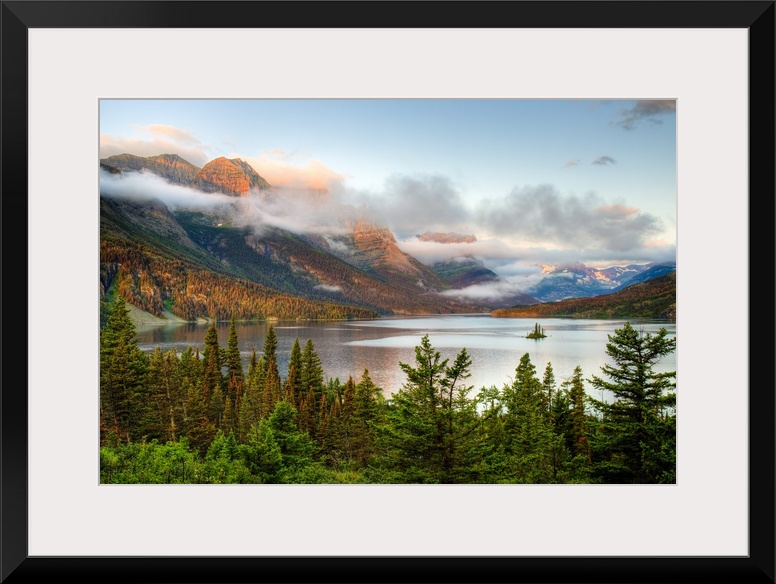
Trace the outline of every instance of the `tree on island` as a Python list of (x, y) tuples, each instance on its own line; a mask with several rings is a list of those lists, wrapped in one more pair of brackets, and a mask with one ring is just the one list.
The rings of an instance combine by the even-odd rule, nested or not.
[(544, 338), (547, 336), (544, 332), (543, 328), (537, 323), (535, 325), (534, 331), (529, 334), (528, 334), (526, 338), (538, 339), (539, 338)]

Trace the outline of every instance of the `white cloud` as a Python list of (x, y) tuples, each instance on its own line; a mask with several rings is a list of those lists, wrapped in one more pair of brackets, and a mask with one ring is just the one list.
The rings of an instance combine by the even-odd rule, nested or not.
[(320, 284), (315, 286), (314, 287), (314, 288), (328, 292), (339, 292), (343, 289), (339, 286), (333, 285)]
[(127, 153), (143, 157), (156, 156), (162, 154), (177, 154), (192, 164), (201, 167), (209, 161), (216, 157), (212, 148), (200, 142), (191, 132), (168, 125), (160, 124), (142, 126), (137, 129), (144, 137), (132, 137), (116, 136), (105, 134), (100, 134), (100, 158), (106, 158), (110, 156)]

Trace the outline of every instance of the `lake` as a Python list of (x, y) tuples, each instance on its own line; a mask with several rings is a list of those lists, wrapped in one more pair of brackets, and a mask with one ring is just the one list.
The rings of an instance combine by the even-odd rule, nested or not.
[[(357, 382), (365, 369), (387, 397), (401, 387), (406, 378), (399, 366), (399, 361), (415, 366), (415, 348), (427, 332), (431, 343), (451, 363), (464, 346), (472, 359), (471, 374), (468, 383), (474, 387), (470, 395), (474, 396), (480, 388), (494, 385), (500, 388), (511, 381), (521, 356), (528, 352), (541, 380), (547, 362), (551, 362), (558, 385), (570, 377), (578, 364), (585, 378), (601, 374), (600, 366), (611, 361), (604, 351), (609, 335), (623, 326), (625, 320), (538, 319), (498, 318), (478, 314), (474, 315), (441, 315), (387, 318), (361, 321), (297, 322), (272, 322), (278, 341), (278, 365), (282, 379), (286, 376), (289, 356), (294, 340), (298, 337), (301, 347), (311, 338), (323, 365), (327, 378), (337, 378), (344, 383), (352, 375)], [(138, 340), (141, 348), (149, 351), (155, 348), (184, 350), (189, 346), (203, 348), (207, 325), (187, 323), (138, 327)], [(235, 324), (246, 372), (253, 348), (260, 355), (269, 323), (241, 322)], [(663, 326), (672, 338), (676, 335), (675, 322), (632, 319), (631, 325), (654, 334)], [(656, 371), (676, 371), (676, 353), (666, 357), (656, 367)], [(218, 323), (219, 344), (226, 348), (229, 322)], [(526, 339), (537, 321), (542, 326), (547, 337), (543, 339)], [(598, 393), (597, 398), (611, 399)]]

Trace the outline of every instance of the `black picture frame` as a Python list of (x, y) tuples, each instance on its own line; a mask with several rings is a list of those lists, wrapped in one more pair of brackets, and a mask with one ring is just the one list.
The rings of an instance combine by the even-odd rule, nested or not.
[[(2, 1), (2, 168), (3, 264), (6, 286), (2, 287), (5, 327), (14, 340), (6, 343), (1, 401), (2, 508), (0, 578), (7, 583), (76, 581), (82, 583), (177, 582), (574, 582), (585, 583), (670, 582), (739, 583), (774, 582), (774, 192), (774, 1), (630, 1), (400, 2), (111, 1), (27, 1)], [(27, 95), (27, 31), (34, 27), (76, 28), (244, 27), (254, 23), (293, 23), (293, 28), (349, 27), (410, 28), (414, 27), (501, 28), (512, 22), (518, 28), (619, 28), (628, 27), (693, 28), (746, 28), (749, 34), (749, 313), (749, 554), (745, 557), (350, 557), (42, 557), (27, 556), (27, 473), (28, 407), (26, 394), (27, 348), (27, 255), (20, 249), (26, 240), (28, 172)]]

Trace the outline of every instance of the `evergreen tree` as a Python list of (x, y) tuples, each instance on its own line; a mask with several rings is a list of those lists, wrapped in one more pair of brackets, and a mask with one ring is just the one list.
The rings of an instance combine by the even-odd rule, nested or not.
[(545, 408), (546, 401), (542, 384), (536, 376), (536, 369), (530, 359), (529, 353), (525, 353), (520, 359), (512, 385), (504, 387), (504, 401), (507, 409), (504, 421), (504, 428), (507, 442), (506, 449), (508, 456), (507, 465), (510, 482), (527, 483), (550, 483), (553, 473), (553, 435), (551, 423)]
[(608, 483), (650, 483), (675, 482), (675, 371), (659, 373), (654, 369), (661, 359), (676, 349), (676, 338), (669, 338), (666, 328), (662, 328), (654, 335), (636, 329), (627, 321), (622, 328), (615, 330), (606, 346), (606, 353), (615, 363), (601, 366), (601, 370), (608, 380), (594, 375), (590, 381), (594, 388), (611, 392), (615, 399), (611, 404), (591, 398), (591, 403), (603, 417), (596, 432), (594, 445), (595, 471), (600, 479)]
[(326, 408), (326, 401), (322, 397), (321, 406), (320, 422), (317, 437), (317, 441), (319, 445), (321, 456), (328, 466), (337, 468), (347, 457), (345, 438), (345, 423), (343, 417), (341, 403), (337, 398), (333, 400), (327, 411)]
[(276, 405), (281, 399), (281, 381), (279, 376), (278, 369), (274, 356), (268, 362), (266, 376), (264, 380), (264, 387), (262, 392), (261, 407), (261, 417), (268, 417), (274, 410)]
[(300, 406), (302, 395), (302, 354), (298, 336), (295, 340), (291, 350), (288, 367), (288, 372), (284, 386), (283, 398), (296, 408)]
[(236, 330), (236, 321), (234, 315), (231, 316), (227, 344), (226, 359), (229, 377), (235, 376), (239, 378), (243, 377), (243, 373), (242, 361), (239, 348), (238, 338)]
[(270, 366), (270, 361), (274, 361), (276, 366), (277, 360), (277, 345), (278, 343), (276, 334), (274, 330), (274, 326), (270, 325), (266, 334), (263, 347), (263, 371), (265, 375)]
[[(219, 430), (210, 444), (205, 455), (200, 482), (210, 484), (241, 484), (257, 482), (251, 475), (242, 455), (235, 436), (231, 433)], [(229, 401), (229, 395), (225, 400)]]
[(376, 386), (369, 375), (368, 369), (365, 369), (359, 382), (355, 387), (354, 404), (350, 424), (353, 448), (353, 458), (359, 466), (366, 466), (375, 454), (376, 448), (375, 443), (376, 439), (375, 426), (382, 421), (383, 408), (385, 403), (385, 399), (380, 388)]
[(205, 401), (202, 395), (201, 384), (196, 385), (192, 382), (186, 381), (183, 386), (186, 392), (186, 399), (184, 407), (183, 432), (190, 445), (203, 455), (216, 433), (216, 426), (209, 416)]
[(324, 373), (321, 361), (315, 350), (312, 339), (307, 339), (301, 358), (302, 364), (300, 379), (302, 389), (305, 393), (312, 388), (317, 403), (324, 390)]
[(240, 441), (243, 441), (252, 427), (256, 425), (262, 416), (262, 405), (263, 379), (261, 375), (262, 366), (261, 361), (264, 357), (258, 358), (255, 349), (252, 352), (238, 414), (240, 433)]
[(590, 462), (590, 446), (588, 442), (588, 426), (585, 410), (586, 393), (585, 395), (583, 376), (581, 367), (577, 366), (574, 370), (570, 383), (569, 396), (571, 408), (570, 423), (570, 440), (573, 447), (573, 452), (575, 456), (582, 456), (586, 462)]
[(236, 323), (234, 315), (231, 317), (228, 337), (226, 353), (227, 379), (232, 385), (226, 395), (236, 404), (237, 399), (237, 391), (244, 380), (244, 374), (236, 329)]
[(443, 396), (442, 410), (444, 423), (444, 433), (443, 438), (445, 451), (443, 457), (444, 472), (443, 483), (465, 483), (479, 482), (481, 470), (479, 456), (482, 444), (481, 425), (477, 410), (477, 400), (468, 396), (473, 387), (465, 382), (471, 375), (470, 371), (472, 362), (467, 350), (463, 348), (456, 356), (452, 365), (445, 368), (445, 376), (441, 383)]
[(216, 323), (214, 319), (205, 334), (203, 356), (203, 376), (201, 393), (207, 415), (211, 422), (218, 426), (224, 405), (223, 377), (222, 373), (223, 361), (223, 353), (219, 345)]
[(282, 482), (283, 456), (268, 418), (263, 418), (249, 428), (246, 434), (245, 444), (240, 446), (241, 455), (252, 477), (259, 483), (277, 483)]
[(140, 425), (145, 413), (146, 399), (145, 377), (147, 370), (147, 357), (138, 347), (135, 327), (128, 315), (129, 310), (123, 297), (117, 295), (105, 325), (100, 334), (100, 414), (102, 433), (101, 444), (129, 443), (140, 438), (141, 434)]
[(386, 416), (387, 423), (381, 428), (380, 439), (387, 451), (383, 463), (393, 468), (395, 481), (415, 483), (438, 483), (459, 482), (461, 473), (469, 472), (471, 448), (469, 441), (478, 425), (475, 412), (475, 402), (467, 397), (470, 387), (465, 385), (471, 361), (465, 348), (458, 354), (453, 365), (448, 367), (448, 359), (442, 359), (440, 353), (431, 345), (428, 335), (424, 335), (419, 346), (415, 347), (415, 367), (405, 363), (399, 363), (408, 379), (401, 389), (393, 395)]
[(313, 439), (317, 439), (317, 410), (318, 404), (316, 403), (315, 394), (311, 385), (305, 396), (301, 399), (301, 403), (299, 413), (299, 425), (302, 430), (307, 432)]
[(321, 431), (318, 438), (325, 458), (330, 466), (337, 466), (343, 462), (352, 460), (354, 456), (352, 434), (353, 415), (355, 410), (355, 399), (356, 385), (351, 375), (345, 385), (344, 391), (340, 391), (338, 387), (333, 390), (334, 396), (326, 418), (326, 427), (324, 432), (324, 420), (321, 421)]
[(260, 376), (263, 382), (261, 393), (261, 413), (262, 417), (268, 417), (274, 410), (276, 404), (281, 398), (281, 381), (277, 363), (277, 338), (274, 330), (274, 326), (270, 324), (264, 343)]
[(284, 473), (291, 474), (301, 471), (312, 463), (315, 446), (307, 434), (299, 428), (296, 421), (297, 411), (288, 403), (281, 401), (276, 404), (275, 409), (268, 419), (275, 440), (281, 452)]
[(553, 368), (551, 362), (548, 362), (545, 367), (542, 383), (546, 398), (546, 408), (548, 412), (551, 412), (552, 408), (553, 393), (556, 391), (556, 382)]
[(149, 406), (146, 431), (150, 437), (160, 439), (166, 442), (176, 442), (178, 434), (182, 425), (183, 405), (185, 398), (181, 389), (179, 369), (179, 360), (174, 349), (163, 351), (158, 345), (151, 354), (148, 363), (147, 385)]

